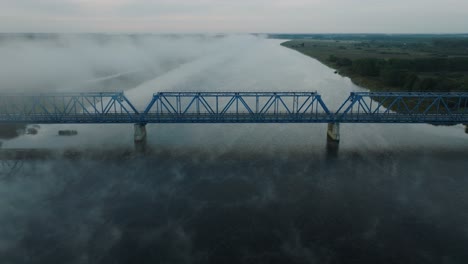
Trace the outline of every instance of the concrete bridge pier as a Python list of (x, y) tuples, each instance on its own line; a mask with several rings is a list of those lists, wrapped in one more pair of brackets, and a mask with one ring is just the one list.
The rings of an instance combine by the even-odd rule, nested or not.
[(147, 134), (146, 128), (146, 124), (135, 124), (134, 127), (134, 138), (135, 148), (137, 152), (143, 152), (146, 150)]
[(340, 123), (328, 123), (327, 136), (327, 141), (330, 142), (339, 142), (340, 140)]

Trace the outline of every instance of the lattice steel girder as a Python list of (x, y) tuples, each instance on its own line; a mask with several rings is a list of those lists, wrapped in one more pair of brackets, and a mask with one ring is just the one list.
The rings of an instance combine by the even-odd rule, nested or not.
[(319, 113), (330, 113), (328, 109), (322, 100), (320, 95), (315, 92), (179, 92), (161, 92), (153, 95), (153, 99), (143, 113), (170, 114), (177, 116), (188, 114), (207, 114), (221, 116), (228, 114), (243, 114), (247, 113), (251, 115), (274, 114), (286, 113), (291, 115)]
[(364, 115), (368, 116), (395, 115), (406, 115), (421, 119), (425, 117), (433, 119), (436, 117), (459, 119), (461, 115), (468, 114), (468, 93), (451, 93), (399, 92), (395, 93), (391, 92), (356, 92), (351, 94), (338, 110), (335, 115), (337, 120), (345, 120), (350, 115), (355, 116)]
[(106, 93), (78, 93), (58, 94), (54, 93), (32, 94), (2, 94), (0, 97), (0, 114), (2, 120), (11, 119), (20, 121), (41, 118), (47, 121), (61, 123), (64, 119), (68, 119), (78, 115), (82, 118), (87, 119), (91, 118), (95, 123), (106, 122), (105, 118), (115, 114), (123, 114), (133, 118), (139, 114), (137, 110), (125, 96), (122, 92), (112, 93)]

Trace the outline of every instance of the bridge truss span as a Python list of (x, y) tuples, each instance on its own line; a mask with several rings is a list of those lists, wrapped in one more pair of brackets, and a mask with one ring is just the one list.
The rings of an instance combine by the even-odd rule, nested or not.
[(324, 122), (331, 119), (330, 111), (322, 100), (321, 96), (315, 92), (187, 92), (183, 93), (165, 92), (154, 94), (152, 100), (145, 110), (144, 114), (148, 122), (175, 122), (188, 123), (192, 122), (209, 123), (241, 123), (295, 122), (299, 123), (304, 122)]
[(336, 122), (351, 123), (421, 123), (444, 124), (452, 124), (467, 123), (468, 119), (468, 93), (442, 93), (420, 92), (353, 92), (335, 113), (335, 118)]
[(130, 101), (125, 97), (124, 93), (120, 92), (114, 93), (109, 92), (107, 93), (68, 93), (64, 94), (56, 93), (30, 94), (12, 94), (0, 95), (0, 123), (43, 123), (47, 124), (52, 123), (128, 123), (139, 122), (139, 113)]

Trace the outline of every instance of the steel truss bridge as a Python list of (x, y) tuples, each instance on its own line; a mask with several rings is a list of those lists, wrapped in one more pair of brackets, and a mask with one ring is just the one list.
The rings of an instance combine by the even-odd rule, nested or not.
[(109, 93), (35, 94), (0, 94), (0, 124), (11, 123), (57, 124), (66, 123), (86, 124), (101, 123), (130, 123), (143, 125), (149, 123), (417, 123), (444, 124), (468, 124), (468, 93), (428, 93), (352, 92), (344, 103), (335, 112), (329, 109), (318, 93), (314, 92), (162, 92), (154, 94), (149, 103), (144, 109), (137, 109), (123, 92)]
[(425, 123), (445, 125), (460, 124), (468, 124), (468, 93), (430, 93), (352, 92), (336, 111), (330, 111), (319, 94), (315, 92), (161, 92), (153, 95), (148, 105), (143, 109), (137, 109), (123, 92), (113, 93), (36, 94), (0, 94), (0, 124), (17, 123), (50, 124), (81, 124), (132, 123), (136, 125), (134, 138), (138, 146), (147, 141), (146, 124), (151, 123), (328, 123), (327, 137), (329, 141), (339, 142), (340, 138), (340, 123)]

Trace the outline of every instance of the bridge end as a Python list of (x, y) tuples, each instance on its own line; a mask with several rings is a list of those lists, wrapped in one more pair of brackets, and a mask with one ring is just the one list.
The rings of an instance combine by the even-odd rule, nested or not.
[(328, 123), (327, 136), (327, 141), (330, 142), (339, 142), (340, 140), (340, 123)]

